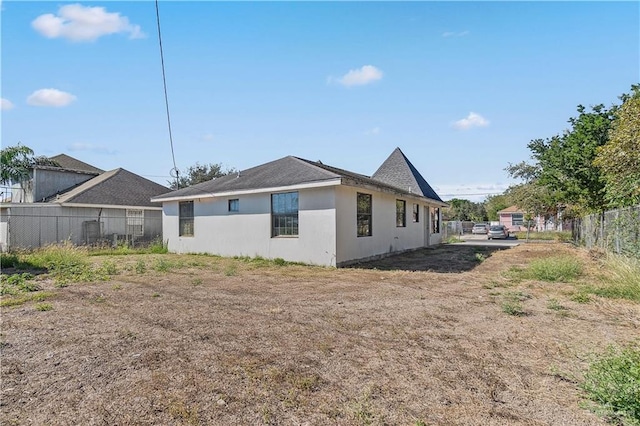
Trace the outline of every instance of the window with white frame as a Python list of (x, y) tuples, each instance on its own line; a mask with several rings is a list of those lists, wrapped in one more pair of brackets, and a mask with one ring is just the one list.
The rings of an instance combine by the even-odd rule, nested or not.
[(229, 200), (228, 201), (228, 211), (231, 212), (238, 212), (239, 210), (239, 199), (231, 199)]
[(517, 225), (522, 226), (524, 223), (524, 214), (522, 213), (512, 213), (511, 217), (512, 219), (512, 225), (517, 226)]
[(126, 209), (126, 229), (127, 235), (130, 235), (132, 237), (140, 237), (144, 235), (144, 210), (140, 209)]

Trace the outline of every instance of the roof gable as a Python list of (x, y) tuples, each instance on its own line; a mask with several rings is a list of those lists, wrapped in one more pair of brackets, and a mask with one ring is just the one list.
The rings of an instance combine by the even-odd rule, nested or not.
[(372, 179), (397, 187), (411, 193), (417, 194), (428, 198), (442, 202), (441, 198), (437, 194), (399, 148), (396, 148), (388, 158), (383, 163), (373, 175)]
[(104, 171), (87, 163), (81, 161), (65, 154), (61, 154), (48, 158), (54, 161), (58, 164), (60, 168), (77, 171), (86, 172), (90, 173), (95, 174), (103, 173)]
[(151, 198), (170, 191), (168, 188), (121, 168), (118, 168), (101, 174), (64, 193), (53, 198), (49, 202), (64, 203), (89, 204), (103, 205), (126, 206), (156, 207), (158, 206), (150, 202)]

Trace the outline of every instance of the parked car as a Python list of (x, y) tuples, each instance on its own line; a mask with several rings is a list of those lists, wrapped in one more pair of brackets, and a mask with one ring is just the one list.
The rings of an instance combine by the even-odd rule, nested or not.
[(483, 223), (477, 223), (479, 224), (475, 224), (472, 229), (472, 234), (487, 234), (488, 230), (488, 225)]
[(490, 226), (487, 235), (488, 240), (495, 239), (505, 239), (509, 238), (509, 232), (507, 228), (503, 225), (492, 225), (494, 226)]

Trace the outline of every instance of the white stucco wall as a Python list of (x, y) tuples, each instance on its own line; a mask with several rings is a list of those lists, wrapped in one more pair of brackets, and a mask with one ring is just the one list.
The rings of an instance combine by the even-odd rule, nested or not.
[[(333, 187), (299, 190), (299, 235), (295, 237), (271, 237), (271, 193), (250, 194), (227, 197), (206, 198), (194, 200), (194, 237), (179, 237), (178, 201), (163, 203), (163, 236), (171, 252), (184, 253), (207, 253), (225, 256), (243, 256), (272, 258), (281, 258), (291, 261), (298, 261), (311, 264), (336, 265), (335, 212), (335, 203)], [(228, 212), (228, 199), (239, 199), (239, 212)]]
[[(341, 186), (336, 189), (337, 223), (337, 264), (359, 259), (422, 247), (426, 245), (425, 226), (428, 225), (426, 212), (422, 201), (387, 193), (372, 191), (345, 186)], [(371, 236), (357, 237), (357, 206), (356, 201), (358, 192), (372, 194), (372, 216), (373, 228)], [(396, 227), (396, 200), (404, 200), (406, 204), (406, 227)], [(419, 222), (413, 222), (413, 203), (420, 203)]]

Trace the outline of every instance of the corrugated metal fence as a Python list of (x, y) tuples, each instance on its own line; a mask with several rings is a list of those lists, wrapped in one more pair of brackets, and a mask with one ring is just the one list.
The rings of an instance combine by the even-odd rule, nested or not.
[(597, 214), (589, 215), (579, 219), (574, 220), (572, 233), (574, 242), (589, 248), (601, 248), (608, 251), (632, 257), (640, 258), (640, 205), (627, 208), (608, 211), (601, 214)]

